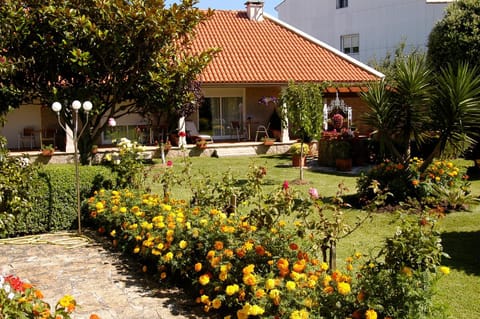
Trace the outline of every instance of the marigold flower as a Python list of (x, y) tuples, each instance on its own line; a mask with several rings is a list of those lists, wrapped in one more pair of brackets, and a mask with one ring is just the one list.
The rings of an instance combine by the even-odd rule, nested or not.
[(203, 286), (207, 285), (210, 281), (210, 276), (208, 274), (204, 274), (199, 277), (199, 283)]
[(345, 282), (341, 282), (337, 284), (338, 292), (342, 295), (347, 295), (351, 292), (351, 288), (349, 284)]
[(212, 307), (215, 309), (217, 309), (221, 308), (222, 303), (220, 299), (216, 298), (212, 301)]
[(377, 315), (376, 311), (372, 309), (368, 309), (365, 314), (365, 319), (377, 319)]
[(251, 274), (254, 270), (255, 266), (254, 264), (250, 264), (246, 266), (245, 266), (242, 271), (244, 275), (246, 275)]
[(412, 181), (412, 185), (414, 186), (418, 186), (420, 182), (420, 181), (416, 179)]
[(101, 319), (98, 315), (94, 314), (91, 314), (89, 318), (90, 319)]
[(307, 310), (303, 309), (299, 310), (296, 310), (291, 313), (290, 318), (291, 319), (308, 319), (309, 315), (309, 312)]
[(239, 291), (239, 286), (236, 284), (232, 284), (234, 285), (228, 285), (225, 290), (225, 292), (228, 296), (232, 296), (233, 295)]
[(254, 305), (250, 307), (248, 311), (248, 314), (254, 316), (258, 316), (263, 314), (265, 310), (261, 307), (257, 305)]
[(325, 262), (322, 262), (320, 266), (323, 271), (327, 271), (329, 269), (329, 265)]
[(163, 260), (164, 258), (164, 261), (168, 262), (172, 260), (173, 258), (173, 254), (172, 252), (168, 252), (168, 253), (164, 255)]
[(263, 298), (266, 294), (265, 290), (263, 289), (257, 289), (255, 292), (255, 294), (256, 298), (260, 298), (259, 299)]
[(269, 293), (269, 297), (275, 305), (279, 305), (280, 303), (280, 299), (281, 295), (279, 290), (277, 289), (272, 289)]
[(439, 271), (446, 275), (448, 275), (450, 272), (450, 268), (445, 266), (440, 266), (439, 269)]
[(292, 267), (293, 270), (298, 273), (301, 273), (305, 270), (306, 266), (306, 261), (303, 259), (296, 261)]
[(58, 303), (61, 307), (69, 309), (67, 310), (69, 311), (73, 311), (75, 307), (76, 303), (74, 299), (71, 295), (65, 295), (60, 299)]
[(296, 290), (296, 283), (293, 281), (287, 281), (285, 285), (286, 289), (290, 291), (292, 291)]
[(197, 272), (201, 271), (202, 267), (202, 263), (196, 263), (194, 267), (195, 271)]
[(224, 247), (224, 245), (222, 241), (215, 241), (214, 245), (214, 249), (217, 250), (222, 250)]
[(249, 286), (255, 286), (256, 284), (256, 278), (254, 274), (248, 274), (244, 276), (243, 275), (243, 280), (244, 284), (248, 285)]
[(411, 268), (406, 266), (404, 266), (401, 270), (401, 272), (407, 276), (408, 277), (412, 277), (412, 275), (413, 273)]
[(187, 241), (183, 240), (182, 239), (179, 243), (179, 247), (182, 249), (185, 249), (188, 245)]
[(274, 279), (270, 278), (265, 281), (265, 288), (269, 290), (274, 289), (276, 284)]

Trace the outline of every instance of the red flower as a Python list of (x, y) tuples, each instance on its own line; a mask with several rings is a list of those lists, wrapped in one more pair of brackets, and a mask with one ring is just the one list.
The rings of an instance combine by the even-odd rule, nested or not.
[(170, 160), (168, 161), (167, 162), (167, 167), (172, 167), (173, 166), (173, 162)]
[(286, 179), (283, 183), (283, 186), (282, 186), (284, 190), (288, 190), (289, 186), (289, 184), (287, 180)]
[(180, 131), (178, 134), (179, 137), (185, 137), (186, 135), (187, 134), (183, 131)]
[(19, 278), (12, 275), (8, 275), (10, 276), (5, 277), (5, 282), (9, 283), (10, 286), (16, 291), (24, 291), (24, 285), (22, 281)]

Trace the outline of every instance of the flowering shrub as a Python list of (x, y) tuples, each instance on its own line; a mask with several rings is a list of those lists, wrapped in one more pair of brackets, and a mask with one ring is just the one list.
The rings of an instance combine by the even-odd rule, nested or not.
[(449, 161), (436, 161), (429, 166), (425, 172), (421, 173), (419, 169), (422, 164), (422, 160), (414, 157), (407, 166), (403, 164), (389, 161), (386, 161), (374, 167), (366, 174), (361, 176), (357, 182), (358, 192), (363, 202), (369, 202), (376, 199), (379, 194), (385, 195), (387, 197), (384, 203), (378, 204), (395, 204), (412, 199), (416, 199), (423, 205), (428, 205), (432, 207), (440, 206), (449, 209), (457, 209), (462, 208), (473, 200), (469, 190), (468, 176), (462, 174), (459, 168)]
[(70, 314), (75, 310), (76, 303), (73, 297), (69, 295), (64, 296), (58, 301), (52, 313), (50, 305), (42, 300), (43, 296), (42, 292), (28, 283), (24, 282), (19, 278), (11, 275), (5, 276), (0, 275), (0, 318), (29, 318), (58, 319), (67, 319), (71, 318)]
[[(270, 317), (277, 318), (385, 318), (391, 314), (401, 314), (400, 309), (408, 308), (421, 314), (430, 309), (410, 307), (414, 302), (402, 304), (384, 296), (390, 296), (390, 292), (380, 291), (385, 274), (400, 276), (405, 265), (420, 272), (434, 271), (439, 262), (436, 253), (428, 245), (417, 252), (419, 260), (431, 260), (431, 267), (417, 268), (408, 261), (404, 254), (391, 261), (385, 256), (395, 256), (397, 245), (386, 245), (377, 259), (387, 261), (380, 267), (380, 261), (371, 258), (364, 261), (360, 252), (348, 258), (344, 270), (330, 268), (328, 264), (317, 257), (320, 253), (314, 248), (322, 238), (338, 238), (344, 229), (336, 221), (342, 218), (338, 212), (330, 222), (320, 211), (324, 227), (314, 223), (318, 216), (313, 216), (310, 225), (298, 209), (304, 209), (308, 203), (322, 206), (318, 192), (313, 188), (308, 191), (310, 199), (296, 200), (286, 181), (276, 193), (277, 200), (270, 198), (263, 203), (266, 212), (283, 206), (282, 213), (265, 214), (262, 218), (255, 218), (238, 210), (230, 213), (206, 206), (191, 206), (184, 202), (161, 198), (152, 194), (137, 194), (130, 191), (100, 191), (89, 199), (90, 216), (100, 231), (111, 238), (112, 244), (145, 263), (144, 270), (156, 272), (161, 280), (186, 283), (196, 299), (206, 312), (217, 312), (228, 318)], [(413, 295), (421, 293), (426, 286), (414, 281), (409, 285), (392, 281), (387, 282), (392, 293)], [(394, 240), (411, 246), (410, 240), (417, 240), (415, 236), (400, 236)], [(301, 218), (288, 221), (282, 219), (289, 211)], [(421, 277), (429, 284), (434, 276)], [(425, 232), (424, 237), (435, 236), (434, 232)], [(414, 228), (406, 233), (416, 233)], [(320, 230), (326, 230), (323, 237)], [(259, 212), (260, 206), (253, 210)]]
[(117, 176), (117, 185), (122, 188), (127, 187), (140, 188), (143, 184), (145, 180), (145, 167), (143, 163), (143, 153), (146, 149), (136, 142), (132, 142), (126, 138), (121, 138), (117, 143), (118, 151), (113, 153), (106, 153), (103, 159), (103, 163), (110, 167)]

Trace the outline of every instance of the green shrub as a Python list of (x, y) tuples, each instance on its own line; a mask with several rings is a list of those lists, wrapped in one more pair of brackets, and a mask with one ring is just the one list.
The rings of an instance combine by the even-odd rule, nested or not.
[[(1, 180), (9, 179), (2, 185), (9, 185), (7, 190), (5, 186), (0, 191), (4, 198), (14, 198), (8, 201), (8, 206), (4, 207), (0, 216), (0, 236), (6, 237), (70, 229), (77, 219), (77, 204), (75, 180), (75, 169), (73, 165), (49, 165), (41, 167), (29, 165), (19, 165), (21, 160), (10, 158), (9, 163), (8, 174), (2, 174)], [(109, 169), (101, 166), (79, 166), (81, 199), (89, 198), (97, 188), (110, 188), (115, 185), (111, 177), (112, 175)]]
[(469, 189), (471, 184), (468, 181), (468, 176), (462, 174), (459, 168), (450, 161), (434, 161), (423, 173), (418, 170), (423, 162), (417, 158), (413, 158), (408, 165), (387, 161), (373, 167), (367, 174), (363, 174), (357, 181), (357, 187), (360, 200), (365, 204), (376, 202), (377, 206), (392, 204), (396, 205), (403, 202), (409, 202), (413, 199), (423, 206), (436, 207), (458, 210), (466, 207), (474, 201)]

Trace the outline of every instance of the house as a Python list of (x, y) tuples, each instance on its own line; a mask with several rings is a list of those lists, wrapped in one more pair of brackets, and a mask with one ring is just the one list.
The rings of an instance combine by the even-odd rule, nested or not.
[[(365, 106), (359, 98), (359, 94), (367, 82), (378, 81), (383, 75), (370, 67), (297, 29), (263, 12), (263, 1), (247, 1), (245, 11), (216, 11), (210, 19), (198, 27), (198, 33), (193, 46), (197, 50), (213, 47), (220, 47), (221, 51), (206, 68), (199, 78), (205, 98), (205, 102), (198, 112), (188, 119), (193, 122), (200, 134), (206, 134), (212, 136), (215, 142), (230, 140), (254, 140), (259, 137), (256, 129), (262, 125), (268, 128), (268, 132), (280, 139), (289, 139), (284, 129), (282, 133), (279, 121), (274, 119), (281, 106), (275, 102), (290, 81), (303, 82), (332, 83), (325, 93), (326, 103), (333, 101), (340, 101), (352, 108), (352, 120), (355, 124), (356, 118), (365, 110)], [(10, 148), (16, 148), (19, 129), (29, 126), (39, 129), (55, 123), (56, 119), (53, 112), (47, 107), (26, 105), (8, 115), (8, 122), (1, 133), (8, 137)], [(134, 114), (118, 119), (116, 128), (128, 135), (140, 129), (148, 129), (148, 121)], [(154, 128), (144, 135), (144, 142), (151, 143), (156, 139)], [(111, 141), (105, 134), (97, 144), (107, 144)]]
[(407, 52), (414, 48), (426, 51), (429, 35), (436, 22), (443, 18), (445, 9), (451, 0), (379, 0), (359, 1), (337, 0), (285, 0), (275, 7), (280, 19), (313, 36), (325, 42), (347, 54), (365, 63), (375, 60), (380, 61), (389, 53), (393, 53), (400, 42), (405, 41)]

